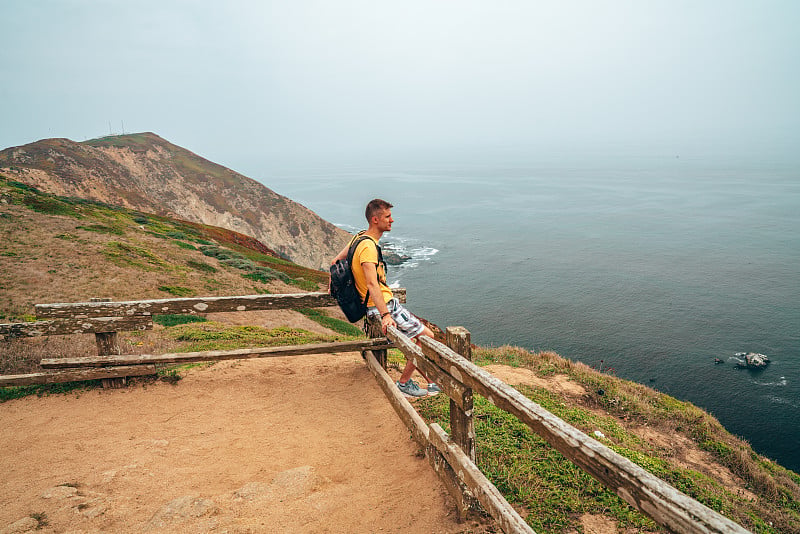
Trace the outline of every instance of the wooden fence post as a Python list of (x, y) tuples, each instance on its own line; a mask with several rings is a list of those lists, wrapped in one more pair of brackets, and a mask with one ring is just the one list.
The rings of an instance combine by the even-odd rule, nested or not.
[[(476, 462), (476, 439), (473, 415), (473, 392), (471, 388), (467, 388), (464, 392), (462, 402), (463, 410), (454, 400), (450, 398), (450, 415), (451, 435), (453, 440), (472, 461)], [(446, 345), (466, 359), (472, 362), (471, 339), (469, 331), (463, 327), (446, 327)]]
[[(121, 348), (119, 344), (116, 331), (112, 332), (101, 332), (95, 333), (95, 337), (99, 356), (116, 355), (121, 354)], [(127, 377), (120, 377), (116, 378), (105, 378), (101, 379), (103, 388), (120, 388), (125, 386), (127, 382)], [(91, 298), (89, 302), (111, 302), (111, 298)]]
[[(372, 318), (367, 317), (364, 318), (364, 327), (365, 331), (370, 338), (375, 338), (386, 337), (382, 330), (381, 322)], [(378, 362), (384, 370), (387, 370), (387, 359), (388, 353), (386, 349), (379, 350), (371, 350)]]

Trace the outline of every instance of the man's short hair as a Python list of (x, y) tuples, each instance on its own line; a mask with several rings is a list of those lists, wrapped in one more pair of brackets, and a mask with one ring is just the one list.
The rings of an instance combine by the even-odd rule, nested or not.
[(372, 217), (378, 214), (382, 210), (390, 209), (394, 206), (392, 204), (384, 200), (380, 199), (372, 199), (367, 205), (365, 212), (365, 216), (368, 223), (369, 223)]

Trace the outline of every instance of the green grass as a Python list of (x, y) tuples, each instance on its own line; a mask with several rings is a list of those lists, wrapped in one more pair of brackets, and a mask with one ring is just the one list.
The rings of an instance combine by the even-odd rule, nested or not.
[(73, 206), (54, 197), (42, 194), (26, 195), (21, 202), (32, 210), (42, 213), (52, 215), (64, 215), (74, 217), (80, 216), (76, 211)]
[(218, 271), (218, 269), (204, 262), (200, 261), (193, 260), (189, 260), (185, 263), (190, 267), (201, 272), (214, 273)]
[(159, 380), (172, 384), (176, 384), (183, 378), (180, 371), (183, 371), (195, 368), (206, 368), (215, 364), (217, 362), (193, 362), (189, 363), (166, 367), (158, 370), (158, 376)]
[(179, 325), (168, 329), (168, 335), (173, 339), (182, 343), (177, 352), (189, 352), (213, 350), (228, 350), (246, 347), (258, 347), (305, 344), (336, 341), (342, 338), (338, 336), (330, 336), (309, 332), (305, 330), (283, 327), (271, 329), (255, 326), (233, 326), (210, 321), (208, 322)]
[(101, 386), (102, 380), (90, 380), (85, 381), (51, 384), (23, 386), (0, 387), (0, 402), (36, 395), (40, 397), (55, 394), (62, 394), (76, 391), (78, 392), (96, 388)]
[(197, 250), (195, 246), (188, 243), (186, 243), (182, 241), (174, 241), (172, 242), (180, 248), (181, 248), (189, 250)]
[(165, 292), (178, 297), (187, 297), (192, 296), (196, 293), (193, 289), (180, 286), (168, 286), (159, 286), (157, 290)]
[(38, 530), (44, 527), (49, 525), (48, 515), (44, 512), (40, 512), (38, 513), (32, 513), (28, 516), (37, 521), (36, 529)]
[(364, 333), (358, 326), (342, 320), (328, 316), (323, 311), (307, 308), (295, 310), (313, 320), (319, 324), (343, 335), (355, 337), (364, 337)]
[(153, 322), (166, 327), (170, 327), (183, 324), (187, 324), (208, 321), (205, 317), (196, 315), (184, 314), (168, 314), (164, 315), (153, 315)]
[(169, 268), (169, 264), (145, 248), (130, 244), (114, 241), (109, 241), (105, 246), (104, 253), (108, 260), (122, 267), (133, 267), (148, 271), (152, 271), (165, 270)]
[[(614, 518), (622, 527), (643, 530), (657, 530), (656, 525), (648, 518), (632, 509), (616, 495), (572, 463), (512, 415), (499, 409), (482, 397), (475, 396), (476, 452), (480, 469), (509, 501), (528, 512), (527, 521), (536, 532), (561, 532), (576, 527), (575, 517), (584, 513), (602, 514)], [(445, 429), (449, 429), (449, 401), (444, 395), (440, 395), (417, 403), (418, 411), (428, 420), (439, 423)]]

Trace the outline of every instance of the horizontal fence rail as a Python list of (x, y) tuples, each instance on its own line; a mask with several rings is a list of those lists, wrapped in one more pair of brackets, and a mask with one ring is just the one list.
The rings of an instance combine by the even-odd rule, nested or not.
[(101, 333), (119, 331), (136, 331), (151, 330), (153, 326), (152, 317), (132, 316), (130, 317), (89, 317), (78, 319), (69, 318), (20, 323), (0, 324), (0, 337), (11, 338), (93, 333)]
[[(160, 299), (133, 301), (35, 304), (35, 314), (39, 319), (71, 318), (146, 316), (161, 314), (188, 314), (308, 308), (337, 306), (335, 299), (326, 292), (310, 293), (209, 297)], [(405, 303), (406, 293), (404, 288), (392, 290), (398, 300)]]
[(630, 505), (672, 531), (684, 533), (748, 533), (744, 528), (684, 494), (639, 466), (550, 413), (508, 385), (439, 342), (427, 337), (420, 337), (421, 347), (401, 341), (404, 336), (394, 327), (388, 327), (387, 335), (415, 366), (419, 363), (421, 369), (426, 359), (500, 408), (517, 417), (567, 458), (613, 491)]
[(148, 376), (158, 374), (154, 365), (134, 365), (117, 367), (76, 369), (62, 370), (49, 372), (12, 375), (0, 375), (0, 387), (37, 385), (46, 384), (104, 379), (123, 378), (137, 376)]
[[(413, 438), (418, 444), (426, 449), (426, 455), (448, 490), (457, 500), (462, 499), (458, 506), (462, 511), (468, 509), (470, 499), (478, 501), (507, 534), (535, 534), (531, 528), (506, 500), (499, 491), (480, 471), (468, 454), (459, 446), (436, 424), (428, 425), (404, 397), (371, 352), (367, 352), (367, 360), (368, 366), (398, 415), (408, 428)], [(411, 360), (411, 354), (419, 356), (412, 361), (416, 364), (424, 359), (419, 349), (395, 328), (391, 326), (387, 331), (387, 337)], [(428, 362), (428, 373), (437, 366)], [(442, 376), (446, 374), (443, 370), (439, 369), (436, 376)], [(461, 386), (451, 391), (463, 391), (465, 386)]]
[(366, 340), (283, 346), (265, 347), (225, 350), (178, 353), (168, 353), (155, 355), (141, 354), (108, 355), (73, 358), (59, 358), (41, 359), (40, 366), (45, 369), (64, 368), (101, 367), (127, 365), (186, 363), (242, 359), (350, 352), (387, 349), (394, 346), (385, 339), (372, 339)]

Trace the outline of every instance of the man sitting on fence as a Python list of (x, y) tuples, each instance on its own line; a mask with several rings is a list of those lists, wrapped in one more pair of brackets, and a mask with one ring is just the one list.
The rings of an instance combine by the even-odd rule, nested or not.
[[(419, 344), (418, 337), (423, 336), (433, 337), (433, 332), (403, 306), (394, 296), (386, 281), (386, 271), (385, 264), (379, 262), (377, 245), (384, 232), (391, 231), (393, 220), (391, 210), (392, 204), (380, 199), (374, 199), (368, 203), (365, 213), (369, 228), (360, 235), (369, 236), (358, 245), (353, 256), (352, 269), (356, 287), (363, 300), (369, 292), (367, 317), (380, 318), (383, 333), (390, 326), (395, 326), (405, 335)], [(438, 394), (441, 390), (435, 383), (431, 383), (423, 376), (428, 383), (427, 389), (420, 388), (411, 377), (416, 368), (409, 360), (406, 365), (397, 384), (401, 392), (412, 397), (419, 397)], [(348, 256), (349, 244), (332, 260), (332, 264)]]

